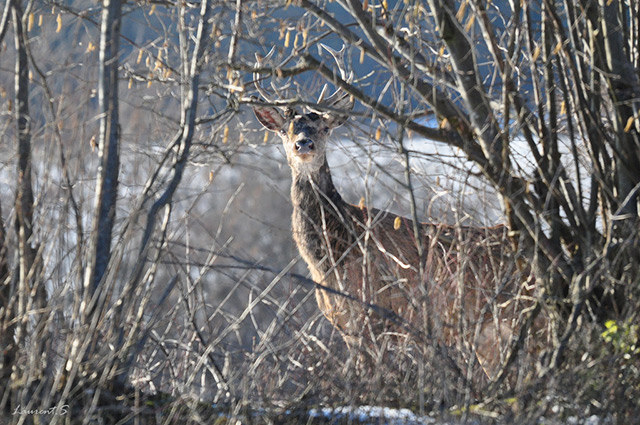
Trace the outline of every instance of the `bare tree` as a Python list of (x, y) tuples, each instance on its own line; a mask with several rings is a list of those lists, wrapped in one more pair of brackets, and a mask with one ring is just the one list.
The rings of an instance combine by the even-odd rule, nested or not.
[[(114, 397), (130, 388), (129, 379), (150, 335), (147, 325), (159, 317), (145, 314), (146, 306), (161, 306), (178, 283), (178, 276), (163, 282), (158, 298), (151, 290), (159, 272), (175, 195), (190, 160), (190, 152), (197, 129), (201, 69), (208, 51), (212, 6), (207, 0), (199, 5), (199, 13), (190, 5), (182, 4), (175, 8), (180, 31), (177, 67), (179, 78), (167, 82), (181, 88), (179, 99), (181, 115), (173, 140), (169, 140), (155, 168), (149, 173), (145, 187), (127, 210), (129, 217), (123, 227), (115, 225), (120, 175), (121, 123), (119, 117), (120, 82), (123, 68), (120, 59), (122, 4), (118, 1), (106, 1), (101, 8), (101, 21), (94, 21), (90, 12), (79, 18), (100, 29), (97, 85), (99, 126), (97, 141), (99, 160), (92, 218), (93, 225), (87, 251), (83, 251), (83, 219), (80, 208), (90, 191), (78, 183), (71, 171), (76, 161), (67, 159), (70, 152), (65, 146), (65, 110), (57, 104), (60, 86), (54, 73), (42, 69), (42, 58), (36, 56), (27, 33), (43, 23), (42, 12), (31, 3), (23, 13), (21, 2), (9, 2), (3, 15), (2, 35), (13, 34), (15, 41), (15, 106), (11, 122), (15, 124), (17, 176), (15, 180), (17, 196), (14, 210), (16, 243), (11, 242), (3, 223), (1, 235), (2, 275), (2, 404), (6, 411), (40, 409), (44, 406), (65, 410), (69, 404), (80, 406), (88, 418), (102, 415), (100, 406), (114, 402)], [(47, 211), (52, 205), (35, 210), (41, 219), (53, 219), (34, 232), (34, 198), (31, 179), (32, 168), (29, 99), (39, 94), (29, 85), (37, 75), (50, 119), (51, 133), (58, 144), (60, 165), (48, 158), (41, 164), (61, 171), (63, 188), (76, 228), (71, 234), (63, 230), (68, 216)], [(68, 263), (63, 253), (53, 244), (42, 245), (43, 254), (33, 240), (55, 239), (58, 233), (74, 245), (72, 251), (83, 256)], [(79, 16), (76, 10), (60, 5), (63, 11), (53, 11), (55, 34), (66, 30), (62, 17)], [(129, 264), (125, 252), (135, 248), (140, 255)], [(8, 268), (10, 251), (16, 253), (13, 268)], [(38, 196), (39, 202), (47, 205), (47, 196), (43, 190)], [(49, 185), (46, 173), (37, 180), (40, 185)], [(59, 281), (50, 279), (57, 269), (63, 272)], [(142, 217), (146, 226), (139, 232), (136, 224)], [(88, 42), (87, 54), (95, 49), (94, 42)], [(125, 413), (115, 412), (111, 418), (122, 418)], [(14, 414), (13, 420), (24, 421), (24, 417)], [(219, 369), (217, 379), (224, 385)], [(101, 364), (100, 374), (93, 368)], [(25, 358), (29, 367), (20, 364)], [(83, 275), (83, 282), (74, 279)]]
[[(0, 8), (0, 139), (13, 142), (0, 144), (0, 399), (2, 423), (145, 423), (195, 423), (223, 421), (317, 422), (317, 408), (366, 404), (405, 406), (422, 416), (514, 422), (596, 415), (626, 424), (640, 411), (637, 314), (639, 153), (638, 84), (640, 64), (637, 2), (626, 0), (537, 1), (423, 0), (320, 0), (85, 2), (7, 0)], [(330, 116), (341, 108), (318, 101), (325, 86), (348, 92), (356, 107), (326, 149), (335, 187), (355, 210), (392, 211), (387, 226), (413, 240), (424, 228), (466, 229), (506, 223), (508, 240), (519, 261), (494, 261), (478, 282), (485, 290), (482, 305), (452, 304), (449, 321), (430, 315), (428, 290), (405, 299), (425, 322), (416, 323), (351, 289), (335, 290), (312, 280), (291, 239), (289, 177), (281, 145), (260, 130), (249, 107), (289, 107)], [(406, 344), (380, 344), (371, 350), (373, 367), (363, 371), (313, 299), (316, 291), (372, 315), (382, 315), (411, 335)], [(469, 317), (498, 318), (496, 311), (511, 308), (519, 329), (498, 342), (491, 375), (478, 380), (474, 345), (483, 331)], [(472, 270), (474, 244), (459, 243), (439, 254)], [(516, 279), (525, 310), (494, 297), (509, 278)], [(430, 246), (418, 242), (415, 269), (424, 276)], [(278, 95), (267, 101), (253, 85), (253, 74)], [(465, 273), (448, 273), (450, 287), (464, 293)], [(465, 335), (442, 345), (426, 331), (454, 334)], [(52, 409), (66, 414), (35, 416), (30, 409)], [(526, 352), (548, 336), (545, 353)], [(405, 216), (409, 226), (397, 230), (395, 217)], [(320, 43), (342, 52), (339, 62)], [(518, 278), (533, 274), (535, 286)]]
[[(429, 139), (460, 148), (501, 196), (512, 233), (530, 260), (547, 303), (567, 312), (583, 304), (596, 291), (630, 290), (634, 276), (619, 268), (621, 255), (634, 257), (636, 227), (623, 224), (636, 221), (637, 166), (637, 105), (633, 98), (638, 86), (634, 65), (637, 61), (637, 35), (632, 17), (637, 15), (637, 5), (623, 2), (567, 4), (559, 3), (487, 5), (476, 1), (387, 4), (351, 1), (337, 2), (345, 12), (340, 20), (314, 3), (304, 0), (299, 5), (341, 38), (342, 42), (361, 52), (361, 60), (370, 58), (402, 88), (405, 98), (395, 98), (392, 104), (378, 101), (356, 84), (350, 84), (311, 54), (311, 44), (295, 46), (292, 51), (302, 59), (295, 72), (315, 71), (353, 95), (369, 110)], [(414, 118), (432, 112), (440, 125), (424, 125)], [(523, 171), (520, 156), (532, 159), (533, 172)], [(610, 303), (601, 308), (592, 306), (595, 315), (607, 316)], [(286, 67), (278, 65), (271, 69), (274, 75), (288, 75)], [(317, 27), (314, 20), (308, 27), (294, 29), (308, 32)], [(593, 273), (599, 276), (586, 285), (584, 280)], [(613, 273), (609, 276), (601, 276), (602, 266)], [(481, 62), (488, 61), (494, 66), (491, 70)]]
[[(314, 73), (352, 95), (364, 108), (363, 113), (376, 127), (380, 119), (394, 122), (400, 130), (459, 149), (500, 197), (511, 240), (524, 255), (536, 278), (536, 306), (529, 311), (529, 324), (542, 312), (552, 318), (554, 342), (538, 373), (540, 380), (558, 371), (571, 341), (579, 340), (578, 329), (587, 334), (591, 332), (585, 323), (601, 323), (612, 319), (627, 324), (634, 320), (638, 256), (639, 125), (638, 118), (638, 2), (484, 2), (471, 0), (453, 1), (402, 2), (339, 0), (330, 9), (325, 2), (302, 0), (294, 3), (302, 9), (300, 23), (284, 21), (279, 24), (285, 40), (268, 66), (259, 62), (256, 69), (271, 80), (282, 96), (271, 104), (282, 106), (305, 104), (316, 107), (308, 92), (297, 90), (296, 76)], [(320, 39), (347, 46), (346, 63), (357, 72), (352, 83), (314, 51)], [(528, 332), (524, 330), (513, 342), (513, 350), (504, 366), (510, 365)], [(502, 373), (493, 383), (492, 389), (504, 379)], [(403, 149), (402, 136), (394, 141)]]
[(100, 61), (98, 94), (100, 121), (100, 129), (98, 146), (101, 163), (98, 170), (98, 179), (96, 187), (95, 209), (96, 213), (89, 248), (88, 266), (86, 270), (84, 286), (88, 294), (88, 302), (101, 281), (106, 271), (110, 256), (113, 227), (116, 211), (117, 193), (119, 177), (119, 137), (118, 70), (119, 64), (118, 60), (122, 3), (118, 0), (108, 0), (103, 3), (100, 39)]
[[(4, 296), (3, 309), (3, 373), (5, 390), (2, 398), (4, 403), (22, 400), (17, 391), (11, 391), (9, 375), (13, 375), (12, 379), (24, 379), (28, 384), (22, 389), (22, 393), (33, 384), (27, 378), (35, 366), (33, 357), (29, 359), (27, 364), (22, 363), (25, 358), (20, 348), (29, 347), (39, 353), (44, 345), (30, 338), (29, 333), (40, 328), (42, 315), (38, 312), (45, 306), (45, 290), (43, 282), (39, 278), (40, 263), (38, 248), (33, 239), (34, 231), (34, 201), (32, 181), (31, 135), (31, 117), (29, 109), (29, 94), (30, 90), (28, 60), (24, 24), (26, 15), (18, 2), (7, 4), (6, 9), (10, 9), (16, 55), (15, 68), (15, 108), (14, 112), (17, 160), (16, 179), (15, 219), (15, 231), (17, 242), (13, 274), (9, 275), (6, 262), (7, 242), (3, 230), (3, 268), (4, 272), (3, 287)], [(16, 317), (25, 318), (15, 322)], [(6, 28), (7, 20), (1, 25)], [(31, 342), (26, 342), (29, 337)]]

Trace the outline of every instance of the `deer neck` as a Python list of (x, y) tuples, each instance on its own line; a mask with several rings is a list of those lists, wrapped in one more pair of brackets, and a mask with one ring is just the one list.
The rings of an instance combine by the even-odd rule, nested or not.
[(291, 197), (293, 206), (292, 223), (293, 237), (302, 256), (312, 269), (315, 268), (322, 273), (324, 268), (321, 263), (328, 267), (331, 262), (324, 260), (330, 251), (334, 257), (339, 254), (340, 246), (352, 233), (349, 229), (348, 207), (333, 184), (331, 173), (325, 158), (323, 165), (316, 171), (311, 172), (307, 171), (299, 172), (292, 168), (292, 178)]
[(333, 183), (331, 173), (327, 162), (325, 158), (322, 166), (316, 171), (299, 171), (292, 168), (292, 178), (291, 197), (294, 208), (298, 208), (305, 209), (323, 207), (336, 207), (340, 208), (344, 202)]

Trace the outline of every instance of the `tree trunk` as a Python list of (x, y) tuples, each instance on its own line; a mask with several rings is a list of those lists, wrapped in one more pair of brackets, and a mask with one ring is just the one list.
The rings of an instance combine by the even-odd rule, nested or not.
[(85, 276), (84, 287), (87, 302), (95, 292), (106, 272), (111, 253), (111, 245), (112, 233), (116, 210), (119, 173), (119, 127), (118, 104), (118, 53), (121, 19), (121, 0), (104, 0), (102, 14), (99, 67), (99, 78), (98, 93), (100, 122), (99, 145), (100, 167), (99, 165), (95, 202), (95, 213), (90, 242), (88, 265)]

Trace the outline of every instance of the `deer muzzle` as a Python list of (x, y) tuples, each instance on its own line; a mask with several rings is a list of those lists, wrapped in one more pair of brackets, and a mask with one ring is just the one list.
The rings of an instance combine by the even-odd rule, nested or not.
[(296, 141), (295, 144), (295, 148), (297, 153), (300, 154), (305, 154), (309, 153), (314, 150), (314, 144), (312, 140), (310, 139), (301, 139), (303, 140)]

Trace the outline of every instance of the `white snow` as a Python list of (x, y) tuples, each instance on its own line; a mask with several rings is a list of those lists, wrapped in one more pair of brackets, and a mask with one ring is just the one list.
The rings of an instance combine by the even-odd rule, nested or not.
[(436, 422), (435, 418), (424, 416), (418, 416), (408, 409), (396, 409), (387, 407), (375, 406), (363, 406), (347, 406), (332, 408), (327, 407), (319, 409), (311, 409), (308, 416), (315, 417), (333, 418), (340, 419), (345, 418), (349, 420), (356, 420), (365, 423), (371, 423), (372, 419), (374, 424), (395, 425), (415, 425), (432, 424)]

